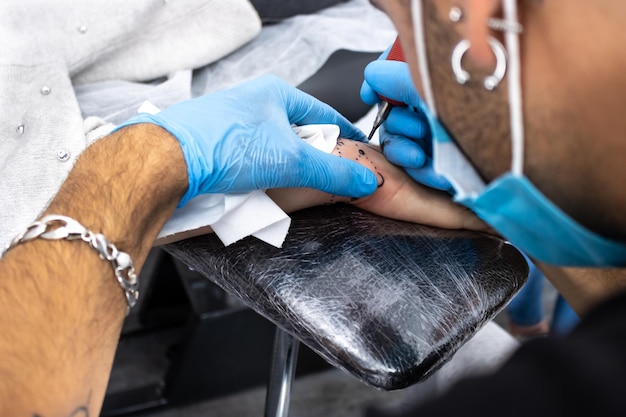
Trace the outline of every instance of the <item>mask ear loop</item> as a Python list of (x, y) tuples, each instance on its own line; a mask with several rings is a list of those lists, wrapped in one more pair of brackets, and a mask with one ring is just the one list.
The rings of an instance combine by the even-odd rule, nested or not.
[(423, 20), (423, 11), (421, 1), (423, 0), (411, 0), (411, 8), (414, 31), (414, 38), (418, 61), (418, 67), (424, 95), (424, 100), (433, 116), (433, 117), (437, 118), (437, 112), (430, 76), (426, 47)]
[[(511, 172), (517, 176), (523, 176), (524, 154), (524, 135), (522, 103), (521, 82), (521, 71), (519, 45), (519, 31), (507, 30), (504, 34), (506, 46), (509, 58), (508, 79), (508, 96), (510, 112), (510, 123), (512, 146), (512, 163)], [(516, 0), (503, 0), (503, 12), (505, 21), (518, 23)]]

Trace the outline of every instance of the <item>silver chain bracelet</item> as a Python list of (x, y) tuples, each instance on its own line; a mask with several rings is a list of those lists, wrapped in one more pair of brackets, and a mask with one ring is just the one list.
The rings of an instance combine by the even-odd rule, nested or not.
[(91, 232), (74, 219), (59, 215), (48, 215), (29, 225), (25, 231), (15, 237), (3, 252), (1, 256), (19, 244), (38, 238), (49, 240), (75, 240), (80, 239), (87, 243), (99, 253), (100, 258), (111, 263), (118, 282), (124, 291), (128, 306), (127, 314), (136, 303), (139, 295), (138, 288), (138, 281), (133, 262), (129, 254), (118, 250), (115, 245), (108, 242), (104, 235)]

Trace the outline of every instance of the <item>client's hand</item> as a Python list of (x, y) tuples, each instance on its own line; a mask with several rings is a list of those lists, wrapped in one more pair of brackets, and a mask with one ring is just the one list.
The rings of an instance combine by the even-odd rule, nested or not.
[(385, 217), (447, 229), (466, 229), (489, 232), (490, 228), (468, 209), (453, 202), (447, 193), (424, 186), (412, 180), (406, 172), (387, 161), (378, 147), (347, 139), (339, 139), (333, 153), (338, 156), (356, 161), (373, 171), (378, 176), (378, 189), (371, 195), (357, 199), (351, 199), (321, 192), (317, 190), (305, 188), (289, 189), (271, 189), (266, 192), (283, 210), (290, 212), (318, 205), (339, 202), (347, 202), (365, 210)]

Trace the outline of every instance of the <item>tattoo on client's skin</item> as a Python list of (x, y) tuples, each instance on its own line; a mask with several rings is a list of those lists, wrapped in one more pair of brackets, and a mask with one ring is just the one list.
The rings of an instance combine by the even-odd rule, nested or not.
[[(373, 161), (368, 158), (366, 150), (360, 148), (359, 147), (359, 143), (352, 143), (352, 147), (353, 146), (359, 148), (358, 153), (354, 159), (358, 162), (363, 159), (367, 161), (367, 163), (362, 163), (364, 166), (368, 164), (380, 179), (378, 185), (378, 189), (383, 185), (385, 181), (383, 175), (379, 172), (378, 168)], [(338, 156), (343, 158), (342, 148), (349, 146), (344, 140), (338, 138), (335, 154)], [(335, 204), (336, 196), (332, 194), (329, 200), (325, 205)], [(350, 203), (359, 199), (358, 198), (354, 197), (349, 199)], [(373, 152), (377, 150), (370, 148)]]
[[(88, 405), (83, 405), (76, 407), (71, 413), (66, 416), (68, 417), (89, 417), (90, 414)], [(38, 413), (34, 413), (33, 412), (32, 417), (45, 417), (45, 416)], [(88, 398), (87, 403), (89, 405), (91, 396), (91, 392), (90, 392)]]
[[(67, 416), (69, 417), (89, 417), (89, 411), (87, 406), (79, 406), (79, 407), (75, 409), (72, 413)], [(41, 415), (37, 413), (36, 413), (31, 417), (45, 417)]]

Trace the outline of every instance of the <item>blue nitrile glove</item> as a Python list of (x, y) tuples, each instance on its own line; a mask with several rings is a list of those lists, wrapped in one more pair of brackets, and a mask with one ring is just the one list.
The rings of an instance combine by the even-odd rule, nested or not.
[(179, 140), (187, 166), (189, 182), (189, 187), (179, 206), (201, 193), (237, 193), (260, 189), (287, 187), (310, 187), (341, 196), (362, 197), (373, 193), (377, 186), (377, 179), (373, 172), (356, 162), (325, 153), (304, 142), (292, 129), (291, 124), (337, 124), (342, 137), (365, 141), (365, 135), (331, 107), (273, 76), (264, 76), (235, 87), (176, 104), (153, 115), (142, 113), (125, 122), (121, 126), (146, 122), (156, 124), (164, 128)]
[(434, 172), (432, 164), (432, 144), (429, 126), (423, 115), (416, 110), (424, 105), (416, 90), (412, 80), (408, 66), (405, 62), (384, 60), (387, 50), (379, 59), (368, 64), (365, 70), (365, 80), (362, 85), (360, 94), (363, 101), (368, 104), (373, 105), (381, 101), (379, 94), (390, 99), (406, 103), (408, 107), (393, 107), (388, 117), (379, 130), (380, 143), (386, 158), (392, 163), (401, 167), (416, 181), (427, 186), (442, 190), (451, 190), (451, 185), (447, 180)]

